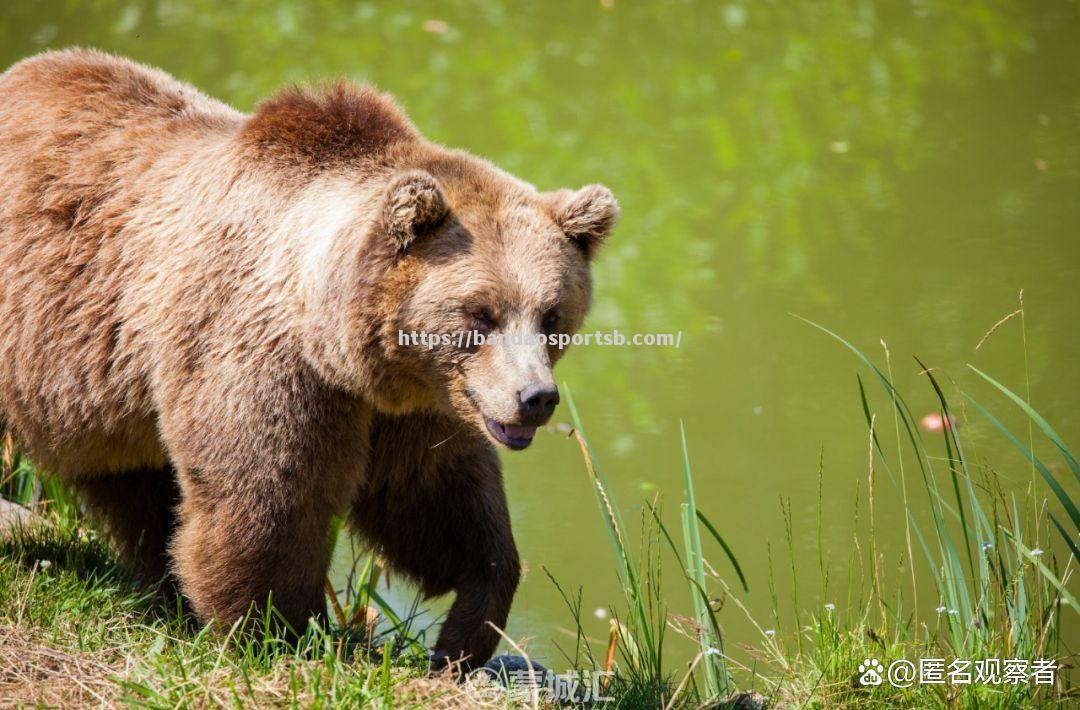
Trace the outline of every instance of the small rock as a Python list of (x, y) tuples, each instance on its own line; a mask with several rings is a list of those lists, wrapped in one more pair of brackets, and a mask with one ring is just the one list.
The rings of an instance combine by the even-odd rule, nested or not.
[[(533, 681), (540, 697), (580, 703), (587, 700), (589, 689), (565, 676), (557, 675), (539, 663), (531, 661)], [(502, 655), (492, 659), (477, 671), (485, 673), (490, 681), (510, 689), (529, 690), (529, 664), (522, 656)]]
[(722, 706), (734, 710), (763, 710), (768, 707), (768, 699), (764, 696), (751, 690), (750, 692), (738, 693), (731, 696), (725, 700)]
[[(524, 657), (512, 655), (499, 655), (490, 660), (480, 669), (489, 673), (492, 679), (506, 685), (515, 680), (524, 680), (528, 678), (529, 664)], [(543, 685), (550, 672), (547, 668), (532, 660), (531, 665), (534, 676), (538, 685)]]
[(35, 517), (33, 512), (29, 509), (23, 506), (4, 499), (0, 497), (0, 536), (6, 535), (8, 531), (19, 525), (28, 523)]

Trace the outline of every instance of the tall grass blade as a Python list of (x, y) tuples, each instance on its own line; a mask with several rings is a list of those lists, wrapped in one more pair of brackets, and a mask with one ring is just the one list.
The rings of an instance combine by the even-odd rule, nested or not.
[(618, 507), (614, 503), (603, 475), (595, 460), (585, 435), (578, 412), (568, 385), (564, 384), (568, 406), (574, 423), (576, 437), (582, 450), (587, 471), (593, 483), (601, 515), (615, 551), (630, 610), (635, 617), (637, 632), (642, 635), (645, 648), (649, 656), (649, 667), (659, 675), (661, 667), (661, 652), (650, 623), (646, 600), (639, 581), (624, 544), (621, 531), (625, 529)]
[(1076, 479), (1080, 483), (1080, 465), (1071, 453), (1061, 438), (1045, 419), (1025, 401), (1002, 384), (973, 365), (968, 363), (968, 367), (1002, 392), (1021, 408), (1040, 428), (1044, 433), (1058, 449), (1068, 464)]
[(1049, 517), (1067, 544), (1073, 554), (1077, 560), (1080, 560), (1080, 551), (1070, 535), (1066, 533), (1066, 532), (1057, 518), (1052, 512), (1048, 512)]
[(949, 403), (932, 370), (917, 357), (915, 359), (929, 380), (941, 405), (944, 424), (942, 433), (944, 438), (950, 463), (950, 473), (957, 503), (957, 508), (964, 533), (964, 542), (973, 579), (977, 578), (970, 544), (972, 536), (968, 528), (963, 502), (960, 493), (957, 472), (952, 463), (954, 449), (956, 461), (963, 473), (969, 500), (976, 528), (974, 538), (976, 542), (992, 537), (992, 529), (983, 511), (975, 492), (968, 469), (961, 442), (955, 431), (955, 421)]
[[(706, 685), (708, 693), (712, 698), (727, 690), (728, 680), (726, 661), (724, 657), (722, 640), (718, 634), (713, 639), (707, 624), (710, 607), (708, 597), (705, 591), (705, 575), (693, 482), (684, 425), (680, 421), (680, 433), (683, 457), (684, 482), (686, 498), (686, 503), (682, 507), (682, 517), (688, 576), (695, 582), (703, 599), (694, 594), (693, 598), (697, 620), (701, 627), (699, 631), (699, 641), (700, 649), (706, 656)], [(718, 654), (710, 649), (719, 650)]]
[(985, 408), (969, 395), (965, 394), (966, 398), (997, 428), (1001, 431), (1012, 444), (1032, 462), (1068, 513), (1071, 520), (1080, 532), (1080, 512), (1069, 496), (1043, 462), (1009, 430)]
[(713, 524), (709, 520), (702, 511), (697, 510), (697, 518), (706, 528), (706, 529), (721, 546), (736, 573), (745, 593), (749, 591), (747, 582), (735, 555), (729, 546)]
[(651, 502), (645, 501), (655, 522), (661, 531), (671, 551), (674, 555), (679, 565), (680, 569), (685, 569), (686, 567), (678, 548), (666, 526), (661, 519), (659, 511)]
[(1066, 588), (1062, 581), (1058, 579), (1033, 551), (1025, 546), (1013, 537), (1008, 530), (1004, 530), (1004, 534), (1015, 542), (1016, 546), (1023, 554), (1027, 560), (1039, 569), (1041, 573), (1058, 591), (1061, 595), (1063, 600), (1077, 613), (1080, 614), (1080, 605), (1075, 598)]

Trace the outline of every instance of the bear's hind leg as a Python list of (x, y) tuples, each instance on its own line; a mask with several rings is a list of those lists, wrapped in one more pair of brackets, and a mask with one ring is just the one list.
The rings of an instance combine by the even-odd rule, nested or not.
[(92, 521), (101, 526), (116, 545), (123, 560), (132, 565), (137, 576), (147, 584), (157, 584), (168, 576), (170, 565), (168, 546), (176, 527), (176, 510), (181, 494), (172, 468), (138, 470), (124, 473), (83, 477), (74, 481), (74, 487)]

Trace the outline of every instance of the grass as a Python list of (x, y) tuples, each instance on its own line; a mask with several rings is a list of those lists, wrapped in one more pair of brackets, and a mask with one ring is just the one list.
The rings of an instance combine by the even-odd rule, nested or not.
[[(577, 626), (576, 644), (564, 652), (571, 667), (587, 673), (611, 671), (602, 688), (614, 707), (698, 707), (702, 705), (810, 707), (971, 707), (1070, 706), (1080, 698), (1070, 679), (1074, 656), (1062, 633), (1063, 617), (1080, 613), (1071, 585), (1080, 520), (1064, 471), (1080, 481), (1077, 462), (1061, 435), (1022, 398), (984, 372), (974, 373), (1002, 396), (1001, 405), (1017, 407), (1031, 425), (1025, 443), (982, 404), (963, 391), (947, 397), (938, 372), (917, 363), (940, 404), (944, 457), (931, 454), (904, 398), (893, 385), (891, 357), (886, 349), (884, 369), (834, 333), (812, 323), (854, 353), (881, 391), (876, 401), (860, 378), (857, 401), (865, 415), (866, 471), (852, 505), (857, 531), (844, 575), (831, 575), (821, 515), (824, 467), (820, 461), (816, 566), (797, 556), (794, 541), (809, 532), (795, 529), (790, 499), (779, 499), (786, 534), (782, 546), (765, 546), (773, 573), (753, 590), (772, 606), (767, 622), (750, 614), (751, 586), (719, 527), (697, 506), (689, 443), (681, 436), (683, 482), (676, 525), (666, 521), (660, 496), (645, 505), (634, 529), (627, 525), (592, 449), (572, 397), (567, 397), (586, 471), (625, 595), (612, 609), (611, 634), (603, 654), (588, 642), (581, 621), (581, 594), (570, 594), (553, 578)], [(528, 694), (483, 693), (426, 674), (425, 628), (418, 628), (413, 612), (401, 618), (378, 593), (379, 567), (375, 556), (359, 556), (343, 590), (329, 590), (330, 629), (312, 627), (295, 646), (271, 635), (256, 637), (194, 628), (174, 602), (165, 602), (138, 588), (108, 546), (83, 526), (77, 503), (16, 455), (8, 442), (0, 493), (42, 512), (40, 520), (0, 540), (0, 697), (30, 704), (64, 705), (128, 704), (148, 707), (251, 706), (530, 706), (543, 700)], [(1006, 684), (863, 686), (858, 668), (864, 660), (923, 659), (1056, 659), (1059, 666), (1053, 685)], [(1001, 433), (1031, 465), (1032, 483), (1020, 498), (1005, 491), (995, 470), (968, 451), (974, 446), (961, 435), (976, 416)], [(887, 498), (901, 505), (905, 518), (906, 554), (892, 560), (878, 550), (875, 506)], [(732, 614), (746, 614), (760, 635), (754, 640), (739, 639), (744, 655), (732, 655), (722, 622)], [(815, 585), (822, 600), (837, 600), (817, 610), (799, 607), (800, 589)], [(1049, 465), (1034, 453), (1036, 433), (1044, 437), (1065, 466)], [(668, 639), (672, 633), (688, 637), (695, 649), (691, 657), (673, 656)], [(664, 598), (665, 574), (683, 580), (684, 597)]]
[(462, 690), (451, 682), (426, 678), (426, 658), (402, 649), (392, 636), (383, 634), (368, 644), (339, 629), (325, 631), (312, 627), (295, 646), (275, 636), (252, 637), (194, 629), (178, 610), (134, 585), (127, 570), (116, 562), (109, 545), (70, 521), (55, 515), (17, 530), (0, 544), (0, 697), (33, 705), (70, 706), (112, 703), (151, 707), (232, 706), (426, 706), (432, 703), (468, 706)]

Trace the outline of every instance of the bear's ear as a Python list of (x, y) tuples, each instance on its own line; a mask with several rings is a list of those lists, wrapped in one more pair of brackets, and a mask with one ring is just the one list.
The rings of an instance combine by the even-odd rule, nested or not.
[(620, 214), (618, 203), (610, 190), (602, 185), (593, 184), (574, 191), (564, 189), (552, 193), (548, 193), (544, 196), (552, 211), (552, 217), (561, 230), (583, 251), (588, 258), (592, 258), (600, 244), (618, 221)]
[(383, 218), (388, 235), (395, 243), (400, 251), (404, 251), (418, 238), (428, 233), (441, 224), (448, 214), (449, 208), (443, 193), (434, 177), (427, 172), (416, 170), (402, 173), (391, 180), (387, 188)]

